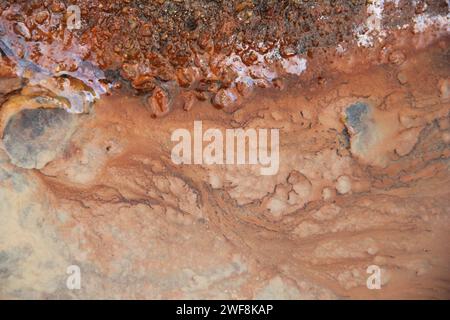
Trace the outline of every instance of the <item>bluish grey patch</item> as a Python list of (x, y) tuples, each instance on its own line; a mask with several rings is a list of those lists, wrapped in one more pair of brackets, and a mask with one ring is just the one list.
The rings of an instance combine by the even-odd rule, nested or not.
[(14, 115), (9, 121), (4, 132), (4, 143), (6, 151), (15, 164), (24, 168), (40, 168), (48, 162), (52, 160), (47, 154), (52, 154), (61, 149), (67, 136), (71, 129), (74, 122), (74, 115), (70, 114), (62, 109), (31, 109), (29, 110), (24, 110)]
[(5, 180), (9, 180), (7, 179), (11, 178), (11, 174), (9, 173), (5, 170), (1, 168), (0, 169), (0, 182)]
[(5, 279), (11, 276), (12, 272), (12, 268), (17, 264), (17, 260), (13, 261), (15, 259), (11, 259), (12, 257), (5, 251), (0, 251), (0, 279)]
[(369, 106), (366, 104), (361, 102), (357, 102), (346, 109), (347, 124), (357, 133), (358, 133), (363, 130), (366, 126), (364, 122), (364, 117), (368, 114), (369, 110)]
[(8, 256), (6, 252), (4, 251), (0, 251), (0, 265), (6, 262), (8, 258)]
[[(27, 246), (22, 247), (15, 247), (10, 249), (6, 251), (4, 250), (0, 251), (0, 279), (5, 279), (11, 276), (11, 275), (20, 273), (19, 263), (28, 258), (32, 254), (33, 250)], [(1, 285), (0, 288), (1, 290)]]
[(0, 183), (4, 181), (8, 181), (9, 180), (11, 182), (15, 192), (22, 192), (26, 189), (25, 188), (29, 186), (29, 184), (26, 178), (26, 177), (21, 174), (14, 171), (5, 170), (5, 169), (0, 167)]

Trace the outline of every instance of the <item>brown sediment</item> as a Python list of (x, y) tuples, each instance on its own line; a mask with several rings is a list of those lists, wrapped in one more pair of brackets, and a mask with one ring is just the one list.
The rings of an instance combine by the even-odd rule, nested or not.
[[(210, 2), (203, 17), (184, 25), (190, 16), (178, 8), (203, 2), (153, 1), (156, 11), (138, 13), (139, 2), (112, 2), (88, 17), (86, 28), (94, 32), (86, 45), (104, 40), (104, 64), (96, 70), (122, 84), (103, 96), (87, 89), (89, 74), (80, 71), (80, 78), (63, 91), (55, 84), (69, 76), (38, 71), (36, 67), (48, 69), (51, 56), (20, 66), (27, 76), (16, 78), (17, 61), (6, 55), (1, 60), (2, 125), (7, 136), (0, 151), (0, 246), (0, 298), (24, 298), (273, 299), (450, 298), (449, 276), (450, 92), (449, 38), (440, 28), (414, 34), (408, 29), (391, 31), (371, 48), (361, 48), (354, 42), (343, 50), (336, 50), (333, 33), (352, 26), (353, 21), (366, 21), (366, 6), (356, 0), (330, 9), (325, 4), (313, 9), (310, 1), (274, 2), (267, 12), (257, 5), (264, 1)], [(121, 25), (131, 17), (134, 27), (112, 39), (154, 42), (153, 34), (169, 36), (194, 28), (197, 43), (209, 58), (235, 59), (234, 53), (217, 49), (221, 34), (256, 35), (251, 30), (266, 21), (277, 38), (300, 41), (302, 33), (290, 32), (298, 16), (289, 17), (288, 5), (308, 8), (306, 21), (317, 39), (333, 50), (312, 49), (304, 55), (291, 47), (279, 48), (285, 58), (271, 65), (270, 61), (250, 70), (256, 85), (235, 81), (235, 68), (219, 71), (210, 79), (201, 76), (205, 55), (196, 55), (192, 65), (180, 58), (172, 65), (173, 54), (156, 46), (150, 69), (156, 76), (140, 73), (148, 67), (141, 58), (147, 47), (126, 51), (128, 64), (121, 64), (112, 58), (124, 52), (107, 49), (116, 41), (104, 37), (106, 20)], [(203, 122), (203, 132), (212, 127), (224, 131), (231, 128), (279, 128), (280, 166), (275, 175), (261, 176), (259, 165), (177, 165), (171, 160), (172, 134), (177, 128), (192, 131), (195, 120)], [(33, 105), (33, 99), (48, 97), (68, 104), (60, 107), (50, 100), (51, 110), (72, 108), (69, 98), (86, 91), (97, 99), (86, 113), (45, 113), (44, 104)], [(397, 7), (385, 6), (388, 23), (403, 26), (424, 7), (412, 8), (400, 0), (401, 7), (409, 12), (396, 20)], [(82, 270), (82, 291), (66, 289), (66, 268), (75, 264)], [(382, 289), (370, 291), (366, 285), (368, 266), (381, 267)], [(342, 16), (331, 11), (327, 34), (317, 33), (318, 19), (326, 10), (341, 10)], [(257, 37), (250, 40), (263, 54), (271, 51)], [(443, 13), (440, 0), (426, 7), (429, 13)], [(61, 11), (60, 2), (52, 2), (46, 12), (51, 15)], [(244, 66), (251, 65), (256, 59), (248, 52), (242, 52)], [(30, 17), (43, 10), (39, 4), (23, 11)], [(46, 24), (50, 17), (40, 12), (35, 21)], [(297, 74), (271, 74), (281, 70), (302, 71)], [(91, 58), (99, 59), (98, 48), (93, 48)], [(176, 73), (160, 67), (169, 65), (170, 70), (183, 65)], [(32, 5), (17, 3), (15, 11)], [(129, 81), (131, 87), (119, 77), (118, 70)], [(82, 40), (86, 29), (73, 36)], [(177, 45), (189, 38), (179, 37)]]

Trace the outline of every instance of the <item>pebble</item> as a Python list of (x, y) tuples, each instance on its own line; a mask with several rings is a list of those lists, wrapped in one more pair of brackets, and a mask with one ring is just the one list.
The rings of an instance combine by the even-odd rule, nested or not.
[(349, 177), (347, 176), (340, 176), (337, 181), (336, 188), (339, 194), (346, 194), (350, 192), (351, 190), (351, 181)]
[(187, 92), (183, 94), (183, 108), (186, 112), (187, 111), (191, 110), (194, 104), (195, 100), (195, 96), (194, 94), (190, 92)]
[(148, 104), (153, 117), (157, 118), (166, 115), (170, 110), (170, 101), (168, 93), (163, 89), (160, 87), (156, 87), (153, 92), (151, 96), (148, 97)]

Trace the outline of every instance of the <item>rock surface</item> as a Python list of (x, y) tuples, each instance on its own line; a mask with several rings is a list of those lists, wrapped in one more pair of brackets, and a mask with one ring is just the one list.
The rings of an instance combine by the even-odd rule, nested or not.
[[(102, 70), (120, 84), (80, 114), (66, 112), (89, 91), (61, 90), (51, 86), (40, 87), (38, 83), (51, 84), (53, 78), (39, 68), (48, 67), (44, 58), (23, 70), (23, 61), (12, 61), (1, 41), (1, 87), (0, 212), (0, 299), (100, 299), (339, 299), (450, 298), (450, 102), (448, 92), (450, 39), (435, 30), (414, 35), (402, 32), (369, 50), (356, 45), (345, 55), (342, 47), (334, 48), (333, 59), (324, 63), (323, 57), (309, 57), (307, 65), (289, 46), (282, 49), (289, 70), (301, 73), (274, 78), (269, 67), (247, 69), (258, 81), (249, 93), (244, 84), (227, 89), (222, 78), (198, 83), (197, 90), (187, 93), (171, 82), (158, 80), (158, 87), (147, 84), (154, 78), (122, 80), (114, 71)], [(212, 128), (224, 133), (226, 129), (279, 128), (279, 167), (275, 175), (261, 175), (260, 164), (175, 164), (170, 155), (175, 144), (170, 137), (175, 130), (182, 129), (194, 135), (194, 121), (202, 121), (203, 133)], [(37, 8), (26, 11), (40, 25), (62, 10), (65, 2), (53, 1), (52, 9)], [(237, 18), (253, 21), (248, 12), (257, 1), (230, 1)], [(369, 265), (381, 269), (381, 290), (370, 290), (367, 286)], [(37, 26), (24, 24), (15, 29), (23, 38), (38, 38)], [(81, 272), (81, 288), (73, 290), (68, 284), (70, 266)], [(101, 74), (98, 68), (86, 67), (79, 88), (100, 83), (87, 81), (88, 76)], [(153, 42), (151, 27), (138, 23), (133, 30)], [(142, 57), (131, 47), (117, 49), (138, 61)], [(156, 1), (174, 12), (179, 1)], [(242, 101), (240, 105), (225, 106), (231, 93)], [(186, 87), (192, 74), (182, 72), (177, 74)], [(357, 10), (364, 1), (354, 1), (343, 10)], [(207, 50), (212, 44), (203, 36), (198, 43)], [(361, 31), (357, 40), (365, 44), (369, 35)], [(437, 2), (429, 7), (430, 13), (442, 11)], [(135, 94), (133, 84), (152, 94)], [(1, 7), (2, 19), (20, 4), (12, 9)], [(387, 0), (386, 15), (397, 9)], [(260, 56), (248, 57), (244, 60), (251, 66)], [(392, 14), (386, 22), (402, 24)], [(130, 76), (137, 69), (124, 65)], [(368, 12), (377, 21), (372, 6)], [(195, 20), (185, 27), (196, 28)]]

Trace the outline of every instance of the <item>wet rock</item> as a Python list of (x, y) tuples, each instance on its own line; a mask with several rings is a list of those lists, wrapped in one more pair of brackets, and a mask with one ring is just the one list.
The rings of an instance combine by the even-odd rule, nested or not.
[(183, 94), (183, 108), (186, 112), (187, 111), (191, 110), (195, 102), (195, 95), (191, 92), (187, 92)]
[(161, 117), (167, 114), (170, 110), (171, 100), (167, 91), (163, 89), (160, 87), (156, 87), (153, 92), (147, 99), (147, 104), (153, 117), (158, 118), (156, 117)]
[[(49, 96), (55, 96), (61, 99), (67, 100), (67, 110), (72, 113), (80, 114), (85, 113), (89, 113), (96, 100), (96, 94), (92, 88), (86, 85), (83, 81), (68, 75), (64, 75), (59, 77), (52, 77), (41, 80), (36, 88), (42, 87), (49, 91)], [(30, 85), (28, 88), (33, 89)]]
[(181, 87), (189, 87), (194, 81), (198, 76), (198, 70), (194, 68), (181, 68), (176, 71), (177, 80), (178, 82)]

